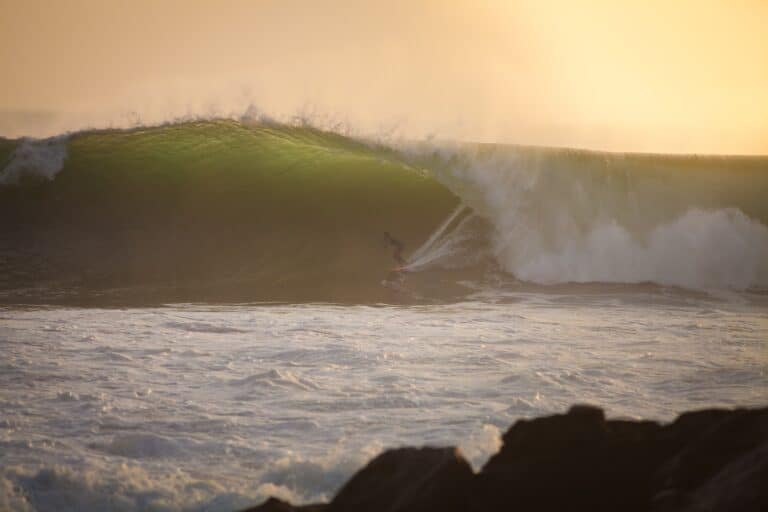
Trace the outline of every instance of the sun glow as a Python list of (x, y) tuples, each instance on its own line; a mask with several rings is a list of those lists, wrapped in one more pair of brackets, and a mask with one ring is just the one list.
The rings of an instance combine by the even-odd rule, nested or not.
[(0, 61), (5, 73), (0, 89), (0, 132), (11, 135), (132, 122), (157, 122), (178, 116), (243, 111), (250, 103), (276, 116), (309, 110), (340, 118), (364, 132), (378, 132), (393, 128), (412, 138), (426, 135), (475, 140), (653, 152), (768, 153), (768, 10), (768, 3), (758, 0), (747, 1), (611, 2), (607, 1), (413, 2), (360, 3), (341, 0), (322, 2), (162, 2), (105, 3), (80, 0), (66, 3), (1, 1)]

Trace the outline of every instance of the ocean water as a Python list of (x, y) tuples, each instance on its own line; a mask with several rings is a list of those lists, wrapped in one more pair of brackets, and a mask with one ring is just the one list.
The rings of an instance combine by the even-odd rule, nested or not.
[(272, 495), (298, 503), (329, 499), (345, 480), (383, 449), (405, 445), (457, 445), (477, 469), (499, 448), (500, 435), (518, 418), (562, 412), (575, 403), (598, 404), (611, 416), (669, 421), (683, 411), (699, 408), (765, 406), (768, 397), (768, 157), (640, 155), (486, 144), (375, 142), (309, 127), (259, 120), (216, 119), (123, 130), (90, 130), (41, 140), (0, 138), (0, 449), (0, 510), (231, 510), (255, 504)]
[(0, 508), (30, 510), (232, 510), (274, 495), (300, 502), (329, 498), (350, 475), (384, 448), (405, 445), (458, 445), (477, 469), (499, 447), (499, 436), (517, 418), (562, 412), (575, 402), (604, 406), (609, 416), (669, 420), (684, 410), (707, 407), (763, 406), (768, 400), (768, 319), (765, 295), (728, 294), (715, 296), (655, 288), (647, 290), (572, 290), (567, 293), (480, 293), (472, 300), (440, 305), (403, 306), (297, 305), (170, 305), (158, 308), (108, 309), (55, 307), (0, 310)]

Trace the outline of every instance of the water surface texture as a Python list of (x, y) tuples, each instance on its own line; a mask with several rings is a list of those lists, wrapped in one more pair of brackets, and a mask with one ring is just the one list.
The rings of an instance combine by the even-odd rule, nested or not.
[(179, 305), (146, 309), (7, 309), (0, 312), (0, 490), (6, 507), (35, 510), (228, 510), (276, 495), (299, 502), (327, 498), (352, 474), (383, 448), (409, 444), (458, 445), (477, 468), (499, 447), (499, 435), (517, 418), (560, 412), (575, 402), (603, 405), (609, 415), (668, 420), (683, 410), (706, 407), (760, 406), (768, 401), (768, 320), (764, 296), (729, 295), (722, 297), (658, 290), (639, 292), (480, 294), (475, 300), (443, 305), (405, 306), (263, 305), (213, 306)]

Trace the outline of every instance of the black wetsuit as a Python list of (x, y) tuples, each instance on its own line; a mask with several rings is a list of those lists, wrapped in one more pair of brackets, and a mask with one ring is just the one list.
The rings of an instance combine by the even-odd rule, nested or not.
[(387, 242), (393, 249), (393, 257), (397, 262), (401, 266), (405, 264), (406, 262), (402, 255), (402, 251), (404, 246), (401, 242), (395, 239), (386, 231), (384, 234), (387, 240)]

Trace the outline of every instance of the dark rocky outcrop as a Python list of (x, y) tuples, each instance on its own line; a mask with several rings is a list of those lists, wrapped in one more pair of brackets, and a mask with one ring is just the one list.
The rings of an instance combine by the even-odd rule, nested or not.
[(476, 475), (457, 450), (450, 448), (402, 448), (385, 452), (352, 477), (329, 504), (298, 507), (273, 499), (252, 510), (267, 511), (340, 512), (363, 511), (369, 512), (482, 511), (510, 510), (521, 511), (560, 511), (564, 510), (685, 512), (768, 511), (768, 409), (708, 410), (685, 413), (668, 426), (649, 421), (607, 420), (600, 408), (581, 405), (572, 407), (567, 413), (517, 422), (504, 434), (502, 447)]
[(701, 511), (717, 510), (729, 511), (768, 510), (768, 408), (755, 410), (707, 410), (682, 414), (674, 423), (663, 429), (662, 438), (676, 448), (673, 455), (660, 466), (655, 474), (655, 488), (660, 490), (654, 497), (653, 510), (658, 511), (678, 510)]
[(246, 510), (245, 512), (326, 512), (328, 509), (328, 505), (324, 504), (315, 504), (299, 506), (295, 506), (276, 498), (272, 497), (260, 505)]
[(504, 434), (502, 450), (491, 458), (476, 478), (474, 484), (476, 510), (488, 510), (514, 503), (521, 510), (645, 510), (651, 487), (652, 468), (664, 459), (653, 447), (653, 441), (660, 428), (658, 424), (649, 422), (606, 421), (602, 410), (585, 406), (575, 406), (567, 414), (519, 421)]
[(435, 510), (457, 512), (466, 509), (462, 502), (473, 476), (472, 467), (455, 448), (401, 448), (385, 452), (374, 459), (345, 484), (330, 504), (329, 512), (354, 512), (358, 511), (377, 512), (427, 512)]

